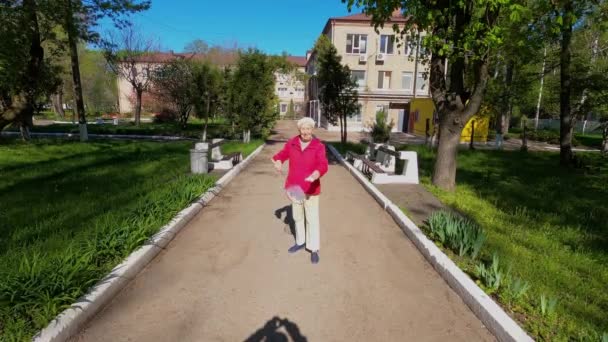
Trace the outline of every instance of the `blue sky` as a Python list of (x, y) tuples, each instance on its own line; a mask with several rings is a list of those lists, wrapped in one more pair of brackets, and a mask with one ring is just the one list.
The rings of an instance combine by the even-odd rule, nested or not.
[[(278, 54), (284, 51), (291, 55), (305, 55), (306, 50), (311, 48), (329, 17), (348, 15), (347, 6), (338, 0), (181, 0), (153, 0), (151, 9), (133, 16), (132, 21), (146, 34), (156, 38), (163, 49), (181, 52), (187, 43), (198, 38), (216, 45), (231, 45), (235, 42), (244, 47), (254, 46), (268, 53)], [(101, 26), (102, 32), (109, 27)]]

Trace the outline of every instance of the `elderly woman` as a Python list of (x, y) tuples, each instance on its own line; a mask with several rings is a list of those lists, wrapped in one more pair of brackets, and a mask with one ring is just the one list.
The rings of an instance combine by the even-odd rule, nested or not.
[[(293, 254), (305, 247), (311, 251), (311, 261), (314, 265), (319, 262), (320, 235), (319, 220), (319, 212), (320, 178), (328, 171), (328, 163), (324, 144), (312, 135), (315, 120), (307, 117), (299, 120), (297, 124), (300, 134), (292, 138), (284, 145), (283, 149), (272, 158), (276, 171), (281, 172), (283, 162), (289, 161), (289, 170), (285, 185), (288, 196), (292, 202), (292, 211), (296, 229), (296, 243), (288, 251)], [(296, 198), (299, 192), (302, 198)]]

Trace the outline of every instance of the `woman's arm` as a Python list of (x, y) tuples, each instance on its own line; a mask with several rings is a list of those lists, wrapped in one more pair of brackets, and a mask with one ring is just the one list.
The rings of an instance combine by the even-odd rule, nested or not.
[(306, 181), (312, 182), (320, 178), (327, 173), (328, 169), (328, 161), (326, 157), (326, 150), (324, 145), (322, 145), (322, 148), (319, 148), (316, 154), (316, 159), (315, 157), (316, 163), (315, 170), (310, 176), (306, 178)]

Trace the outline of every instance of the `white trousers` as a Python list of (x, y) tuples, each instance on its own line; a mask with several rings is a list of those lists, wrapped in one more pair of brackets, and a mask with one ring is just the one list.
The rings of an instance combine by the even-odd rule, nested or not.
[(310, 196), (302, 203), (292, 202), (292, 208), (293, 218), (295, 222), (296, 238), (296, 243), (299, 245), (306, 243), (307, 250), (318, 251), (320, 247), (319, 209), (319, 196)]

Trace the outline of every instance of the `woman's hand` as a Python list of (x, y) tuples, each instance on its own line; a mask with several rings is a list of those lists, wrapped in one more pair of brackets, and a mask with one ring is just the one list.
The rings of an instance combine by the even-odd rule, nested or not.
[(282, 162), (279, 160), (273, 160), (274, 167), (277, 172), (280, 173), (281, 173), (282, 169)]
[(320, 173), (317, 171), (315, 171), (304, 180), (307, 182), (313, 182), (319, 178), (320, 177)]

